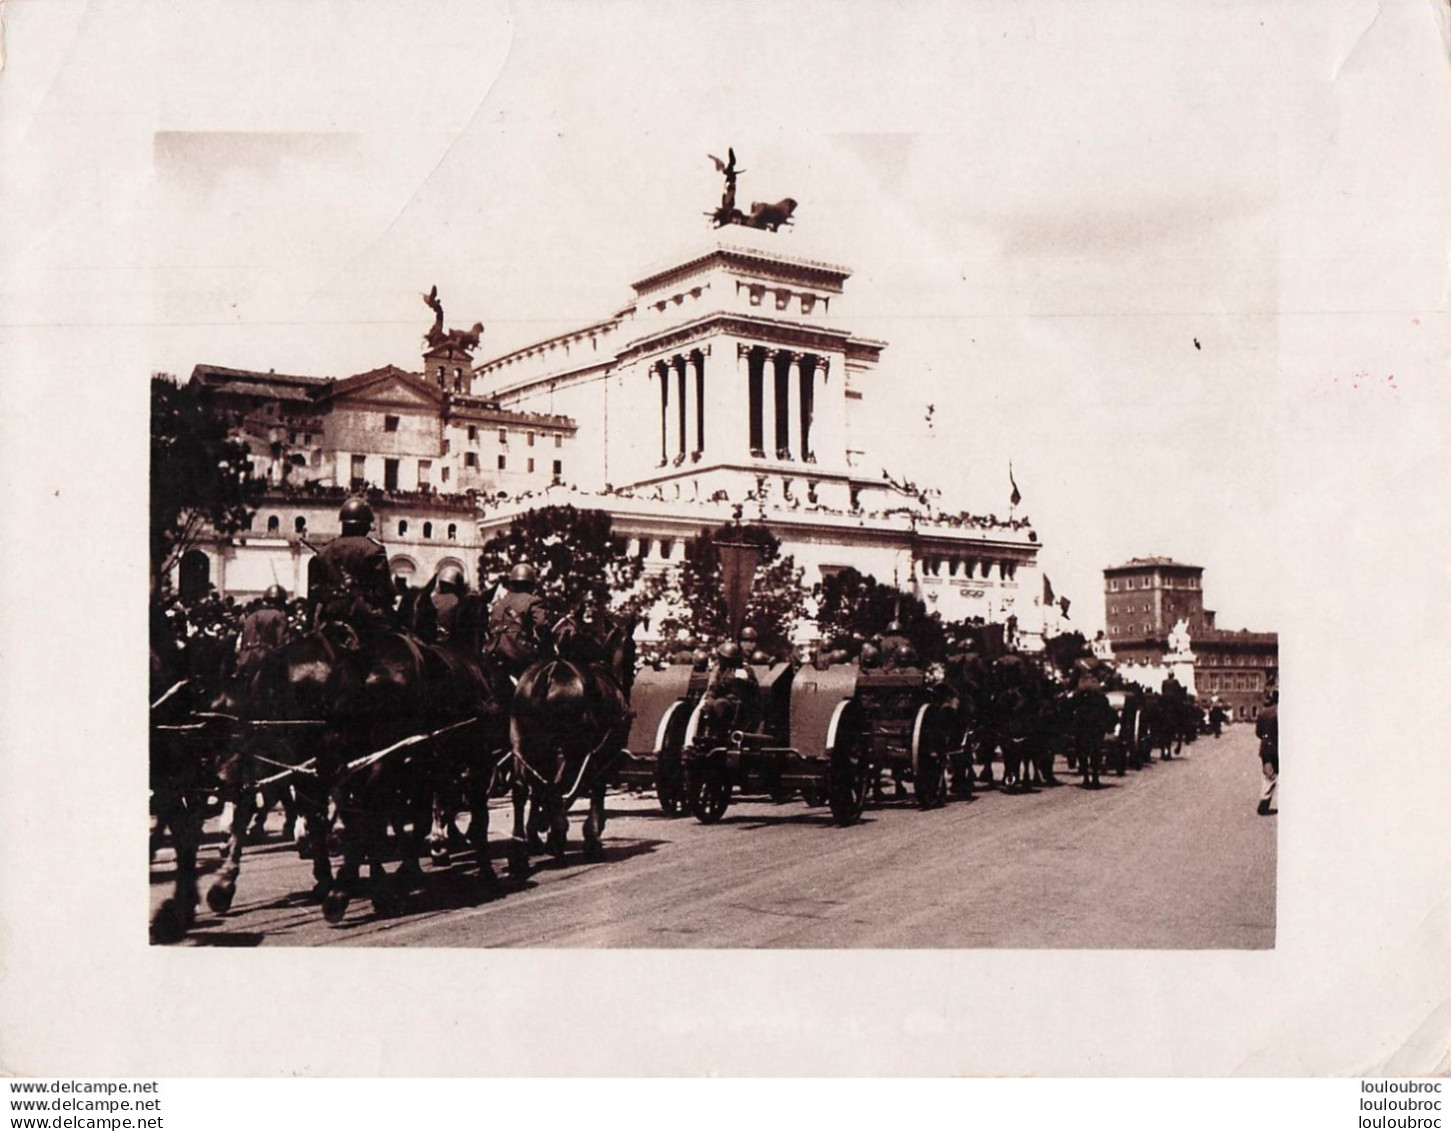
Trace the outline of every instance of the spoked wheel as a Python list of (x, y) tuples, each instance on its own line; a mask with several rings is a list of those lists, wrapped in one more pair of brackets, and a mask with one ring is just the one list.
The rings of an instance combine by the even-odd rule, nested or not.
[(931, 704), (924, 704), (919, 710), (914, 723), (912, 745), (912, 761), (915, 793), (918, 805), (922, 809), (935, 808), (944, 803), (946, 792), (946, 763), (944, 734)]
[(731, 781), (725, 768), (718, 760), (708, 759), (697, 762), (688, 774), (688, 783), (691, 812), (702, 823), (708, 824), (718, 822), (729, 807), (731, 792)]
[(834, 821), (841, 825), (851, 825), (859, 819), (863, 810), (869, 785), (869, 742), (859, 712), (851, 701), (845, 701), (836, 708), (829, 731), (828, 801)]

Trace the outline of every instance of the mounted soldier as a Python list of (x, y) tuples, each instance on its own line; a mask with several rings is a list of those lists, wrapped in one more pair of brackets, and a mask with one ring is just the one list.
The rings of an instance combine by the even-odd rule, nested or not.
[(455, 632), (462, 603), (467, 591), (467, 584), (461, 569), (453, 565), (446, 565), (438, 573), (430, 598), (433, 608), (438, 643), (447, 643)]
[(254, 673), (265, 655), (287, 641), (291, 634), (285, 608), (287, 600), (286, 592), (280, 585), (274, 584), (265, 591), (261, 605), (245, 617), (238, 637), (235, 673), (240, 678), (247, 678)]
[(361, 631), (391, 628), (396, 595), (384, 546), (369, 534), (373, 524), (373, 512), (362, 498), (349, 498), (339, 511), (342, 534), (321, 548), (317, 556), (321, 576), (317, 591), (315, 610), (316, 623), (344, 622)]
[(490, 609), (488, 651), (498, 659), (513, 677), (517, 678), (535, 661), (547, 655), (552, 649), (550, 628), (551, 616), (547, 604), (536, 594), (537, 572), (529, 563), (516, 563), (504, 583), (506, 592)]

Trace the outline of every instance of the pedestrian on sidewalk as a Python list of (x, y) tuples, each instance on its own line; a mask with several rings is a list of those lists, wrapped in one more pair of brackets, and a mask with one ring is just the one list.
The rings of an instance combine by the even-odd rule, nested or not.
[(1265, 706), (1260, 711), (1256, 724), (1256, 734), (1260, 741), (1260, 758), (1262, 766), (1263, 780), (1257, 812), (1260, 816), (1277, 814), (1278, 743), (1278, 721), (1277, 716), (1278, 690), (1268, 693)]

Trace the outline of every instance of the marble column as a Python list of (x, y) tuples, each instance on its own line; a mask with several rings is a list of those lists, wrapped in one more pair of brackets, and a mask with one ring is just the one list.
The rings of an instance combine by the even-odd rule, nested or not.
[(776, 397), (776, 351), (768, 349), (763, 351), (762, 374), (762, 449), (768, 459), (775, 459), (777, 450)]
[(705, 416), (705, 358), (702, 350), (694, 350), (690, 357), (694, 370), (695, 420), (695, 433), (692, 451), (697, 453), (704, 452), (706, 445)]
[(669, 383), (669, 374), (664, 362), (657, 362), (654, 367), (654, 371), (660, 382), (660, 459), (662, 466), (668, 459), (667, 439), (668, 435)]
[(784, 368), (785, 380), (785, 396), (787, 416), (786, 442), (785, 446), (789, 458), (800, 460), (804, 459), (804, 449), (801, 444), (801, 398), (800, 393), (802, 354), (787, 351)]
[(675, 371), (678, 393), (677, 430), (678, 446), (678, 457), (684, 457), (687, 450), (687, 436), (688, 402), (685, 360), (677, 354), (671, 361)]

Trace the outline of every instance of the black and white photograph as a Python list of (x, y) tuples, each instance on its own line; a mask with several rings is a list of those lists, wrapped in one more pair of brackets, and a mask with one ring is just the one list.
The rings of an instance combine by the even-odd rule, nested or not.
[[(483, 1066), (456, 1050), (409, 1050), (407, 1073), (1287, 1075), (1445, 1071), (1446, 972), (1421, 973), (1447, 939), (1445, 714), (1444, 559), (1425, 577), (1406, 552), (1444, 551), (1447, 335), (1448, 11), (1444, 0), (1374, 4), (599, 4), (38, 5), (6, 7), (5, 192), (26, 222), (2, 237), (8, 356), (5, 466), (26, 502), (6, 525), (43, 524), (58, 548), (13, 555), (6, 635), (44, 653), (9, 683), (7, 780), (70, 766), (69, 798), (10, 828), (11, 846), (77, 835), (68, 896), (38, 875), (11, 889), (49, 920), (21, 964), (88, 966), (75, 928), (99, 914), (127, 1009), (161, 986), (179, 1028), (141, 1042), (178, 1071), (355, 1075), (377, 1045), (356, 999), (327, 1022), (352, 1038), (319, 1054), (306, 1024), (224, 1066), (221, 1050), (173, 1045), (219, 996), (340, 995), (332, 978), (375, 970), (415, 1024), (430, 1007), (389, 979), (440, 970), (429, 991), (491, 1034), (521, 1015), (531, 1035)], [(564, 1004), (638, 1015), (636, 1055), (599, 1038), (550, 1062), (546, 1034)], [(54, 1064), (68, 1025), (38, 1022), (36, 1064)], [(506, 1014), (468, 1009), (508, 984)], [(879, 1057), (852, 1034), (901, 1034)], [(1278, 722), (1288, 695), (1283, 818)]]

